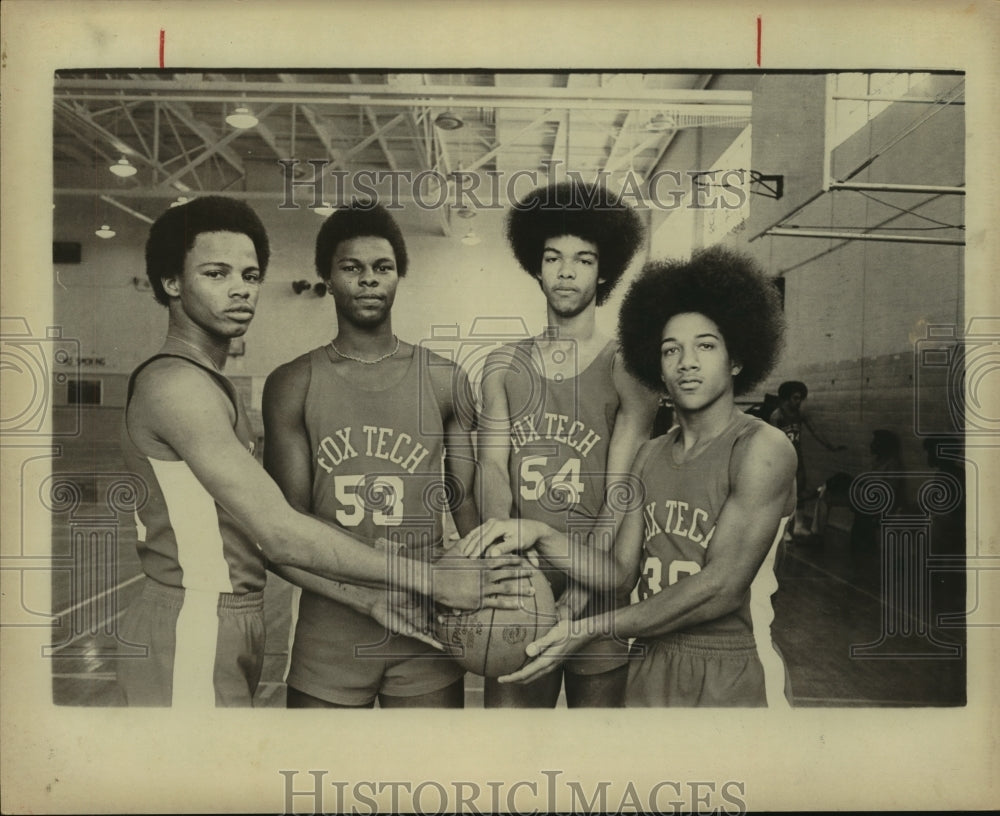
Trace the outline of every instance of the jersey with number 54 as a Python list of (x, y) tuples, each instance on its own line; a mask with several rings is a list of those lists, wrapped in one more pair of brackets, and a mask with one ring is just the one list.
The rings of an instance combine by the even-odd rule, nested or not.
[(534, 339), (512, 345), (511, 364), (504, 381), (510, 414), (510, 441), (509, 474), (514, 516), (544, 521), (555, 529), (564, 530), (574, 516), (597, 517), (604, 502), (608, 448), (619, 406), (619, 397), (612, 378), (612, 366), (616, 349), (615, 342), (609, 342), (577, 377), (549, 378), (532, 355)]

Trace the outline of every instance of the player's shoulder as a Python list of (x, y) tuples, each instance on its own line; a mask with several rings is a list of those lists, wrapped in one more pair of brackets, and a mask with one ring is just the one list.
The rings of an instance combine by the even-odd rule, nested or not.
[(166, 355), (152, 359), (133, 375), (133, 399), (169, 400), (198, 395), (203, 391), (220, 392), (220, 379), (223, 375), (214, 375), (205, 367), (184, 357)]
[(486, 356), (482, 372), (482, 380), (483, 384), (498, 382), (502, 383), (506, 382), (506, 376), (509, 371), (522, 369), (523, 365), (518, 360), (523, 361), (524, 355), (529, 353), (533, 339), (529, 338), (524, 340), (501, 343), (491, 350)]
[(265, 381), (265, 387), (272, 386), (288, 387), (308, 382), (311, 370), (311, 357), (313, 352), (310, 351), (278, 366), (269, 374)]
[(651, 409), (654, 411), (659, 402), (660, 394), (651, 389), (627, 369), (622, 350), (616, 344), (610, 356), (611, 374), (612, 380), (621, 400), (625, 402), (637, 402), (655, 406)]
[(180, 357), (162, 357), (149, 362), (135, 375), (128, 407), (130, 429), (135, 434), (148, 433), (159, 439), (172, 431), (196, 434), (207, 417), (214, 415), (231, 423), (237, 412), (235, 392), (222, 374), (215, 374), (194, 362)]
[(421, 355), (419, 361), (428, 375), (438, 403), (444, 415), (449, 415), (456, 396), (466, 400), (470, 387), (468, 374), (463, 367), (455, 361), (421, 345), (413, 345), (413, 353)]
[(790, 467), (794, 470), (796, 455), (793, 444), (782, 430), (760, 419), (747, 414), (741, 414), (738, 420), (741, 424), (733, 449), (733, 463), (737, 470), (744, 464), (767, 462), (781, 468)]
[(433, 372), (437, 371), (442, 372), (448, 377), (464, 373), (464, 369), (452, 359), (441, 354), (419, 343), (411, 346), (414, 354), (419, 354), (421, 363), (426, 366), (429, 371)]
[(497, 363), (509, 360), (516, 355), (521, 355), (530, 354), (535, 343), (535, 338), (524, 338), (519, 340), (500, 343), (487, 354), (487, 363), (492, 362)]
[(647, 463), (665, 455), (665, 451), (668, 446), (673, 435), (672, 431), (668, 431), (667, 433), (654, 437), (643, 442), (639, 447), (633, 461), (633, 470), (640, 471)]
[(262, 398), (262, 407), (266, 417), (278, 412), (284, 413), (289, 411), (298, 412), (303, 404), (311, 381), (311, 364), (310, 359), (312, 352), (308, 352), (278, 366), (270, 373), (265, 381)]

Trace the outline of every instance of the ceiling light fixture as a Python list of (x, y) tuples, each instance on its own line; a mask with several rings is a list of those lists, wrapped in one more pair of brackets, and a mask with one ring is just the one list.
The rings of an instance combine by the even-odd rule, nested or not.
[(326, 217), (331, 215), (337, 210), (330, 202), (323, 201), (321, 206), (317, 207), (311, 207), (314, 213), (322, 217)]
[(176, 207), (188, 203), (191, 199), (185, 196), (179, 196), (177, 199), (169, 204), (170, 208)]
[(117, 176), (124, 178), (134, 176), (137, 172), (137, 168), (129, 162), (128, 157), (122, 156), (117, 162), (109, 166), (110, 171)]
[(116, 233), (109, 225), (103, 224), (100, 228), (95, 231), (95, 235), (103, 239), (109, 239), (114, 237)]
[(471, 219), (476, 217), (477, 213), (469, 207), (463, 206), (452, 207), (452, 212), (458, 217), (462, 219)]
[(449, 131), (460, 129), (464, 126), (464, 121), (456, 114), (450, 111), (444, 111), (436, 116), (434, 120), (434, 124), (438, 129)]
[(461, 239), (461, 243), (465, 246), (476, 246), (481, 242), (481, 238), (475, 233), (474, 229), (470, 229)]
[(656, 133), (675, 130), (677, 129), (677, 122), (673, 117), (663, 113), (655, 113), (647, 122), (643, 127), (647, 132)]
[(233, 112), (227, 116), (225, 121), (231, 126), (238, 129), (247, 129), (255, 127), (260, 122), (247, 106), (242, 105), (235, 108)]

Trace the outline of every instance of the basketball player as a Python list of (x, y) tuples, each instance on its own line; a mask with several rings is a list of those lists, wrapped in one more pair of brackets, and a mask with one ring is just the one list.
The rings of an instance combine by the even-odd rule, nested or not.
[[(379, 205), (356, 204), (333, 213), (319, 230), (314, 263), (334, 300), (338, 326), (333, 340), (274, 370), (264, 389), (264, 419), (268, 441), (264, 462), (292, 505), (371, 541), (379, 537), (401, 545), (411, 556), (431, 561), (442, 552), (444, 496), (461, 535), (480, 522), (473, 498), (474, 455), (469, 428), (462, 426), (459, 398), (472, 405), (468, 381), (462, 369), (423, 348), (401, 341), (392, 331), (392, 312), (399, 280), (407, 274), (408, 256), (401, 231), (389, 212)], [(300, 597), (288, 678), (288, 707), (371, 707), (377, 697), (382, 707), (462, 707), (464, 699), (464, 671), (450, 658), (411, 638), (391, 637), (367, 611), (383, 592), (347, 586), (336, 600), (304, 589)]]
[(801, 451), (802, 429), (807, 429), (818, 442), (832, 452), (847, 450), (845, 445), (833, 445), (819, 435), (802, 405), (808, 395), (808, 387), (800, 381), (787, 381), (780, 384), (778, 392), (779, 404), (769, 418), (770, 423), (784, 432), (795, 447), (798, 459), (796, 475), (800, 497), (806, 492), (805, 469)]
[(234, 386), (222, 373), (231, 338), (243, 336), (252, 320), (269, 257), (268, 237), (257, 215), (244, 203), (211, 195), (168, 210), (152, 225), (146, 247), (146, 270), (156, 299), (168, 309), (167, 337), (159, 352), (139, 366), (130, 377), (122, 438), (126, 465), (143, 480), (149, 493), (137, 516), (139, 558), (146, 578), (140, 597), (130, 606), (123, 623), (122, 640), (148, 647), (147, 656), (118, 660), (119, 679), (127, 704), (145, 706), (193, 705), (250, 706), (260, 676), (264, 653), (263, 591), (266, 561), (287, 565), (293, 574), (347, 580), (385, 587), (390, 574), (396, 588), (431, 595), (443, 603), (460, 607), (516, 606), (517, 600), (501, 597), (510, 590), (515, 569), (429, 571), (421, 562), (380, 552), (289, 508), (276, 485), (252, 457), (253, 445), (248, 419)]
[[(484, 476), (484, 517), (538, 519), (561, 531), (582, 525), (589, 529), (600, 519), (603, 539), (609, 547), (618, 518), (605, 498), (607, 488), (614, 489), (615, 474), (626, 474), (639, 445), (649, 438), (657, 407), (657, 396), (625, 371), (616, 342), (597, 331), (594, 311), (607, 299), (642, 242), (643, 230), (637, 214), (603, 187), (567, 182), (534, 190), (513, 208), (507, 220), (507, 234), (517, 260), (537, 281), (546, 303), (547, 328), (543, 335), (500, 348), (488, 357), (482, 381), (483, 406), (479, 432), (479, 454)], [(592, 644), (574, 660), (566, 662), (566, 694), (569, 707), (620, 707), (624, 701), (627, 643), (609, 637)], [(488, 677), (485, 684), (486, 707), (554, 707), (559, 696), (563, 672), (555, 672), (533, 684), (502, 686)], [(588, 602), (588, 593), (572, 585), (561, 614), (579, 615)], [(546, 572), (557, 599), (568, 586), (565, 573), (548, 565)], [(604, 593), (589, 599), (592, 612), (617, 605), (614, 596)]]
[(594, 549), (584, 549), (540, 522), (522, 522), (520, 532), (509, 522), (489, 522), (460, 545), (473, 554), (486, 543), (490, 555), (535, 544), (547, 558), (569, 557), (571, 575), (585, 582), (633, 589), (633, 604), (594, 619), (562, 622), (527, 649), (536, 660), (501, 681), (532, 681), (604, 632), (635, 639), (629, 671), (627, 706), (752, 706), (783, 705), (784, 666), (770, 642), (771, 595), (776, 588), (772, 569), (776, 545), (794, 507), (795, 452), (786, 435), (772, 426), (737, 409), (734, 399), (756, 385), (775, 364), (783, 335), (783, 319), (775, 288), (747, 257), (715, 247), (684, 262), (649, 263), (628, 292), (621, 311), (619, 329), (626, 366), (648, 386), (661, 381), (673, 402), (677, 425), (666, 434), (643, 444), (632, 467), (645, 493), (626, 513), (611, 556)]

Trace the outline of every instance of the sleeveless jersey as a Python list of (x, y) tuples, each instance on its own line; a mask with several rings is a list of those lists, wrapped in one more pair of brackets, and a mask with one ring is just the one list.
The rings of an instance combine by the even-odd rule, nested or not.
[(312, 513), (369, 542), (380, 536), (419, 551), (436, 545), (442, 540), (444, 504), (442, 500), (444, 436), (441, 414), (429, 376), (417, 355), (428, 352), (416, 347), (403, 377), (395, 384), (381, 390), (367, 390), (339, 375), (324, 346), (309, 353), (311, 376), (304, 407), (305, 424), (313, 456)]
[(137, 514), (138, 554), (144, 573), (161, 584), (199, 591), (242, 594), (262, 590), (266, 581), (265, 561), (261, 550), (239, 522), (224, 508), (216, 503), (183, 460), (171, 461), (146, 457), (134, 443), (128, 429), (127, 410), (138, 374), (154, 360), (168, 357), (181, 359), (206, 372), (225, 393), (236, 409), (235, 434), (248, 451), (246, 467), (260, 467), (253, 455), (253, 437), (246, 413), (234, 386), (225, 376), (182, 353), (157, 354), (140, 365), (129, 377), (125, 417), (123, 421), (122, 446), (127, 469), (138, 475), (148, 488), (148, 498)]
[[(745, 414), (738, 414), (727, 429), (690, 460), (680, 464), (674, 462), (671, 451), (680, 429), (676, 428), (656, 439), (640, 475), (645, 488), (644, 539), (639, 581), (633, 591), (632, 603), (641, 601), (684, 578), (700, 571), (720, 513), (730, 493), (730, 462), (736, 442), (764, 422)], [(683, 629), (684, 634), (705, 635), (753, 634), (755, 628), (760, 636), (769, 639), (773, 612), (770, 599), (777, 587), (773, 569), (777, 541), (781, 539), (786, 521), (782, 519), (768, 553), (740, 607), (730, 614)], [(789, 494), (794, 496), (794, 485), (789, 483)]]
[(546, 378), (531, 355), (535, 340), (530, 339), (511, 346), (511, 364), (505, 378), (505, 387), (510, 413), (510, 453), (508, 466), (514, 517), (540, 520), (563, 532), (574, 517), (596, 518), (604, 502), (608, 449), (620, 401), (612, 377), (612, 367), (617, 345), (610, 341), (586, 368), (575, 377), (559, 380)]
[[(444, 437), (442, 416), (428, 372), (428, 351), (416, 346), (402, 378), (381, 390), (367, 389), (340, 374), (324, 346), (309, 352), (310, 380), (304, 403), (304, 421), (312, 456), (312, 513), (370, 544), (377, 538), (386, 538), (420, 560), (433, 560), (441, 551), (445, 510), (443, 470)], [(357, 704), (356, 695), (367, 693), (369, 683), (379, 687), (386, 662), (441, 655), (429, 646), (409, 638), (392, 636), (373, 618), (347, 605), (302, 588), (297, 610), (293, 610), (293, 640), (285, 682), (295, 689), (332, 702)], [(414, 684), (431, 672), (432, 691), (453, 682), (461, 673), (452, 661), (435, 661), (431, 670), (426, 660), (418, 660), (419, 665), (410, 675)]]

